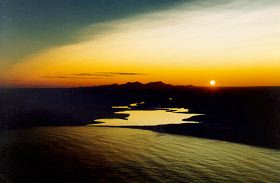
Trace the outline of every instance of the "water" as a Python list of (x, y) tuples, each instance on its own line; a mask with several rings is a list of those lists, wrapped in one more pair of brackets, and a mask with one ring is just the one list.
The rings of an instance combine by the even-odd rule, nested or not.
[(13, 131), (0, 132), (0, 151), (1, 155), (0, 164), (0, 179), (12, 182), (280, 182), (280, 151), (237, 144), (233, 143), (182, 136), (163, 134), (145, 130), (110, 127), (100, 127), (87, 126), (83, 127), (44, 127)]
[[(148, 110), (134, 110), (130, 109), (122, 111), (118, 111), (114, 113), (117, 114), (123, 114), (128, 116), (129, 117), (122, 118), (118, 118), (98, 119), (94, 121), (99, 122), (103, 122), (100, 124), (96, 124), (94, 125), (103, 126), (151, 126), (158, 125), (171, 124), (192, 123), (198, 123), (200, 122), (190, 121), (184, 121), (184, 119), (187, 119), (193, 116), (199, 115), (201, 114), (194, 114), (188, 113), (188, 109), (180, 108), (158, 108), (160, 109)], [(125, 109), (129, 106), (113, 106), (114, 109)], [(130, 106), (132, 105), (131, 103)]]

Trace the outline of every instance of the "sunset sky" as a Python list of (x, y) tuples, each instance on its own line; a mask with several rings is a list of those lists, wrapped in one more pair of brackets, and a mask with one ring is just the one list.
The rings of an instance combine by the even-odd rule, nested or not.
[(280, 85), (280, 0), (213, 0), (209, 1), (191, 0), (82, 0), (47, 0), (0, 0), (0, 87), (64, 87), (87, 86), (138, 81), (142, 82), (161, 81), (172, 84), (205, 86), (209, 85), (209, 80), (215, 80), (218, 86), (259, 86)]

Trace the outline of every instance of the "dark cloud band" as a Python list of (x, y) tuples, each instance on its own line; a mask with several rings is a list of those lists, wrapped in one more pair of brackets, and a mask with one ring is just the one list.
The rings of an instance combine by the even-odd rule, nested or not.
[(129, 76), (136, 76), (141, 75), (141, 76), (146, 75), (148, 74), (143, 73), (123, 72), (95, 72), (91, 73), (79, 73), (69, 74), (51, 75), (43, 76), (43, 78), (54, 79), (95, 79), (104, 78), (108, 77), (108, 78), (112, 77)]

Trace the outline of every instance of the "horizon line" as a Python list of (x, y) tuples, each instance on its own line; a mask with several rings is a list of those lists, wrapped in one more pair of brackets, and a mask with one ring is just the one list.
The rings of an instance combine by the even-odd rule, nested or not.
[(155, 81), (144, 83), (137, 81), (133, 82), (129, 82), (118, 84), (119, 83), (105, 84), (96, 85), (80, 86), (38, 86), (27, 86), (29, 85), (23, 86), (0, 86), (0, 89), (69, 89), (88, 88), (98, 87), (107, 86), (111, 86), (116, 85), (120, 86), (131, 83), (139, 83), (143, 85), (146, 85), (152, 83), (161, 83), (165, 85), (170, 85), (176, 87), (192, 87), (211, 88), (247, 88), (266, 87), (280, 87), (280, 85), (239, 85), (232, 86), (234, 85), (230, 85), (218, 86), (220, 85), (213, 86), (207, 85), (203, 85), (181, 84), (173, 84), (165, 83), (161, 81)]

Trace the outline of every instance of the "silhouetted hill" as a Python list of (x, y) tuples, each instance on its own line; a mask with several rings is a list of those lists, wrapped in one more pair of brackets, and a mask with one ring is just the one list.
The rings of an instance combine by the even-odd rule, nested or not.
[[(124, 84), (119, 84), (105, 85), (89, 87), (83, 87), (84, 89), (88, 88), (95, 89), (120, 89), (135, 90), (139, 90), (148, 89), (146, 90), (153, 89), (169, 89), (177, 87), (180, 87), (178, 86), (174, 86), (170, 84), (166, 84), (160, 81), (156, 82), (151, 82), (144, 84), (140, 82), (128, 82)], [(185, 87), (187, 87), (186, 85)]]

